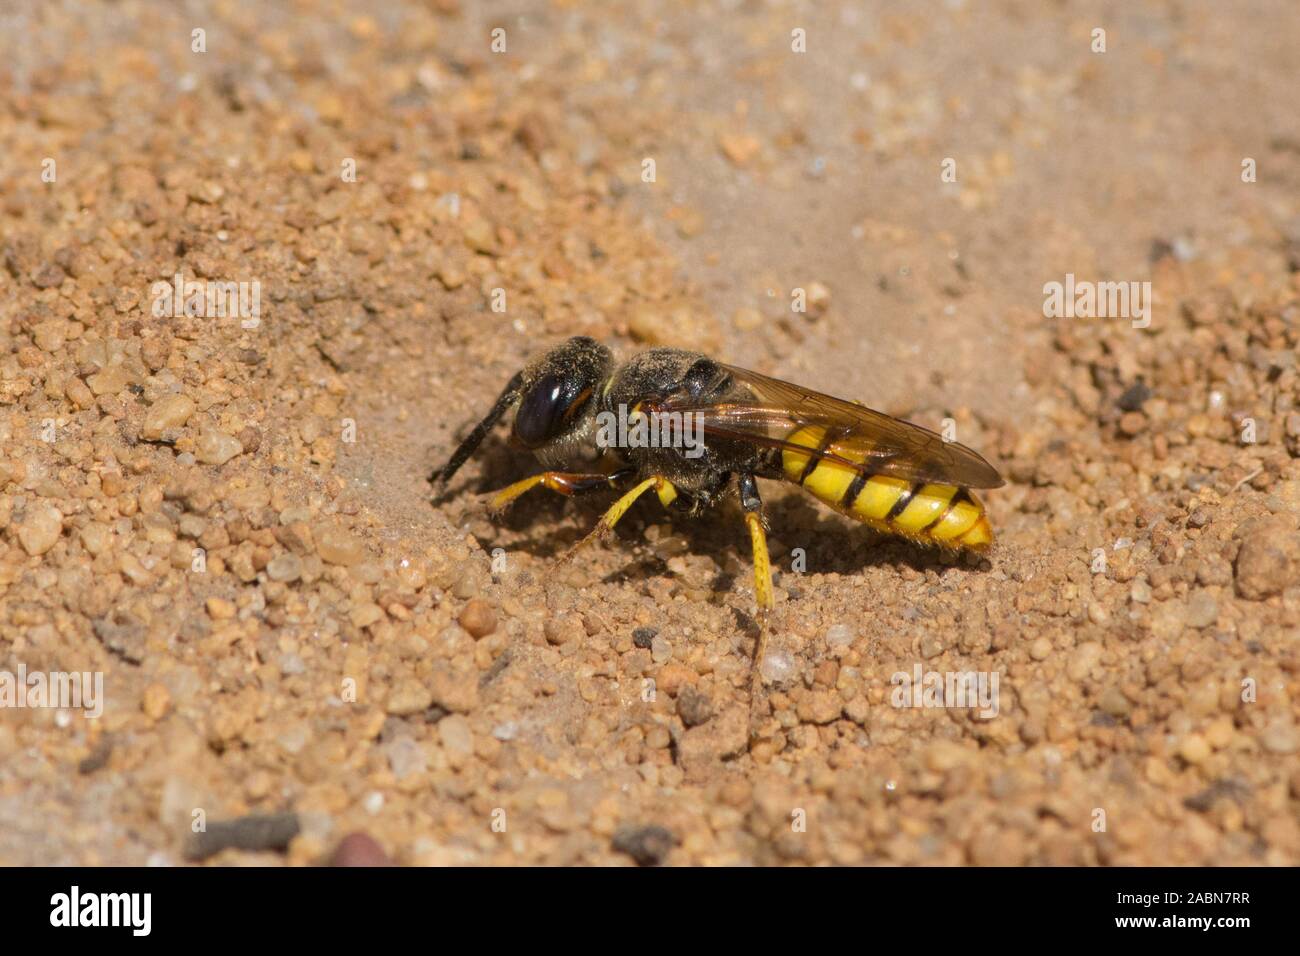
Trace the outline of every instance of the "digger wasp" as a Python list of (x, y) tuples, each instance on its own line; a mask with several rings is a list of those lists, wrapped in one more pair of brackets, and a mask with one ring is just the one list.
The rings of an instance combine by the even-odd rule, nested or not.
[[(834, 510), (878, 530), (951, 550), (986, 551), (994, 538), (984, 507), (971, 489), (996, 488), (1004, 483), (996, 470), (977, 453), (924, 428), (853, 403), (676, 348), (651, 348), (619, 364), (609, 349), (589, 337), (574, 337), (533, 361), (512, 378), (489, 411), (430, 480), (445, 485), (474, 452), (494, 425), (513, 409), (512, 442), (533, 452), (545, 470), (492, 494), (489, 506), (497, 512), (536, 486), (570, 496), (605, 489), (622, 492), (588, 537), (607, 535), (638, 498), (652, 489), (666, 508), (698, 515), (731, 493), (737, 494), (752, 545), (755, 593), (761, 620), (774, 605), (771, 569), (758, 478), (794, 483)], [(762, 640), (755, 661), (762, 661)]]

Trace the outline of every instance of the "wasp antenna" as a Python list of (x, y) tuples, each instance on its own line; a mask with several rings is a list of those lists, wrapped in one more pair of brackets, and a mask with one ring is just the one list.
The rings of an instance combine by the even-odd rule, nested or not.
[(499, 396), (490, 411), (458, 446), (445, 466), (434, 471), (429, 477), (429, 481), (444, 487), (477, 449), (492, 428), (519, 399), (523, 372), (518, 372), (509, 382)]

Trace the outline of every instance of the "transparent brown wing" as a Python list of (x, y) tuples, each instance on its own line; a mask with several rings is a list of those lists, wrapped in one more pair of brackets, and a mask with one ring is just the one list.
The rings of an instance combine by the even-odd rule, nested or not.
[[(690, 412), (697, 417), (705, 435), (793, 450), (845, 465), (865, 474), (885, 474), (912, 481), (925, 481), (978, 489), (999, 487), (1005, 483), (996, 470), (976, 452), (924, 428), (862, 406), (747, 370), (724, 365), (720, 366), (741, 387), (732, 390), (736, 397), (719, 402), (700, 403), (683, 396), (656, 403), (656, 410), (663, 412)], [(818, 426), (826, 430), (815, 445), (809, 440)]]

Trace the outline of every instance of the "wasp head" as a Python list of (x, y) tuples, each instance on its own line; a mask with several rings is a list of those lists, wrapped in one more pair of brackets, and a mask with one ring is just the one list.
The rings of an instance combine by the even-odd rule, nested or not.
[(598, 392), (612, 369), (613, 359), (610, 350), (589, 337), (575, 337), (548, 352), (525, 369), (519, 386), (519, 402), (513, 423), (512, 436), (517, 445), (535, 451), (557, 444), (568, 446), (577, 444), (593, 418), (589, 413), (596, 408)]

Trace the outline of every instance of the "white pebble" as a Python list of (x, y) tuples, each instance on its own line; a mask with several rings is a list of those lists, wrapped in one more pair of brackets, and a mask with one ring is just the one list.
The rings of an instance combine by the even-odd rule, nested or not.
[(666, 662), (671, 658), (673, 650), (670, 642), (661, 636), (657, 636), (652, 639), (651, 646), (651, 656), (654, 663), (661, 664)]
[(791, 680), (795, 672), (795, 663), (790, 654), (784, 651), (778, 650), (767, 652), (760, 666), (760, 675), (769, 682), (779, 683)]
[(852, 628), (845, 624), (838, 623), (829, 627), (826, 633), (826, 641), (828, 646), (833, 649), (840, 648), (846, 648), (852, 645), (856, 636)]

